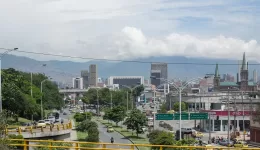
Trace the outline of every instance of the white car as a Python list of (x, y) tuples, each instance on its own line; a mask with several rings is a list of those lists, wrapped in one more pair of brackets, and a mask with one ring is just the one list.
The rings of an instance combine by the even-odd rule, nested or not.
[(48, 119), (49, 120), (54, 123), (55, 121), (55, 117), (53, 116), (49, 116)]
[(43, 120), (45, 121), (46, 125), (50, 125), (51, 123), (52, 122), (48, 119)]
[(44, 120), (39, 120), (36, 126), (38, 127), (36, 128), (40, 128), (41, 127), (46, 128), (46, 124)]

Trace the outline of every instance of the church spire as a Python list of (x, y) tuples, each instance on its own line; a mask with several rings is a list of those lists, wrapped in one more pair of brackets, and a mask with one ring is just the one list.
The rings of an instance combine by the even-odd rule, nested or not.
[(218, 63), (216, 64), (215, 73), (215, 77), (219, 77), (220, 76), (219, 73), (218, 67)]
[(245, 52), (244, 51), (243, 56), (242, 65), (241, 70), (247, 70), (247, 65), (245, 56)]

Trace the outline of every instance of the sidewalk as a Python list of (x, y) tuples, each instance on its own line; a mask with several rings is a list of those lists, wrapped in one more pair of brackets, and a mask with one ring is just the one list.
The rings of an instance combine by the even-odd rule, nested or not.
[(75, 127), (76, 129), (74, 120), (71, 120), (72, 124), (72, 129), (70, 135), (70, 140), (73, 141), (78, 140), (77, 137), (77, 133)]

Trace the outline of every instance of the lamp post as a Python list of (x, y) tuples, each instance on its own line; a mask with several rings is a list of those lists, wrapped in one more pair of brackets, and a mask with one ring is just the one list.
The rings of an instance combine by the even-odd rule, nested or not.
[(5, 52), (1, 54), (0, 55), (0, 113), (1, 113), (3, 109), (2, 106), (2, 85), (1, 87), (2, 83), (1, 78), (2, 66), (1, 65), (2, 57), (8, 53), (12, 51), (14, 51), (18, 49), (18, 48), (9, 49), (5, 48), (0, 48), (0, 50), (5, 50)]
[(177, 85), (175, 82), (175, 80), (171, 80), (174, 82), (169, 82), (171, 86), (172, 84), (177, 91), (178, 91), (179, 95), (179, 112), (180, 116), (179, 123), (179, 134), (180, 132), (179, 137), (180, 141), (182, 139), (181, 134), (182, 136), (181, 131), (181, 124), (182, 126), (181, 121), (182, 121), (181, 118), (181, 108), (182, 94), (181, 94), (184, 89), (189, 85), (194, 82), (207, 78), (207, 76), (203, 77), (205, 78), (195, 78), (184, 82), (181, 80), (179, 80), (181, 85)]
[(99, 116), (100, 115), (99, 104), (98, 91), (101, 89), (97, 88), (92, 88), (96, 90), (97, 102), (97, 115)]
[[(33, 99), (33, 87), (32, 89), (33, 85), (33, 72), (32, 71), (30, 72), (31, 78), (31, 82), (30, 80), (31, 84), (30, 82), (31, 86), (30, 84), (31, 88), (30, 86), (31, 90), (30, 93), (31, 91), (31, 96)], [(47, 66), (45, 65), (47, 64), (42, 64), (43, 67)]]
[(110, 91), (110, 97), (111, 95), (110, 99), (111, 97), (110, 102), (110, 107), (112, 111), (112, 103), (113, 105), (112, 101), (113, 103), (112, 96), (112, 91)]
[[(235, 89), (236, 89), (241, 92), (242, 108), (243, 113), (242, 111), (243, 117), (243, 138), (245, 142), (245, 123), (244, 114), (245, 116), (244, 111), (244, 100), (243, 102), (244, 92), (242, 91), (240, 91), (240, 89), (236, 87), (231, 87)], [(235, 125), (235, 122), (234, 123)]]
[[(140, 86), (141, 85), (136, 85), (136, 86), (132, 88), (126, 85), (122, 85), (122, 86), (127, 88), (131, 90), (131, 96), (133, 91), (133, 90)], [(134, 102), (134, 96), (132, 99), (132, 108), (133, 110)], [(127, 111), (128, 109), (128, 91), (127, 93)]]
[[(41, 98), (41, 120), (43, 120), (43, 100), (42, 102), (43, 94), (43, 83), (48, 80), (50, 79), (44, 79), (45, 80), (41, 81), (41, 95), (42, 93)], [(51, 79), (53, 78), (49, 78)]]

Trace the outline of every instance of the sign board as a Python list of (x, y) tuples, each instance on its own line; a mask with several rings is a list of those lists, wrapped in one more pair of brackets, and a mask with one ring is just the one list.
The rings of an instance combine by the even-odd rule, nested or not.
[[(182, 113), (181, 116), (181, 120), (189, 120), (189, 114), (187, 113)], [(175, 113), (174, 116), (174, 120), (180, 120), (180, 114), (179, 113)]]
[(208, 113), (190, 113), (190, 120), (204, 120), (208, 119)]
[(173, 114), (156, 114), (155, 116), (156, 120), (173, 120), (174, 116), (173, 118)]

